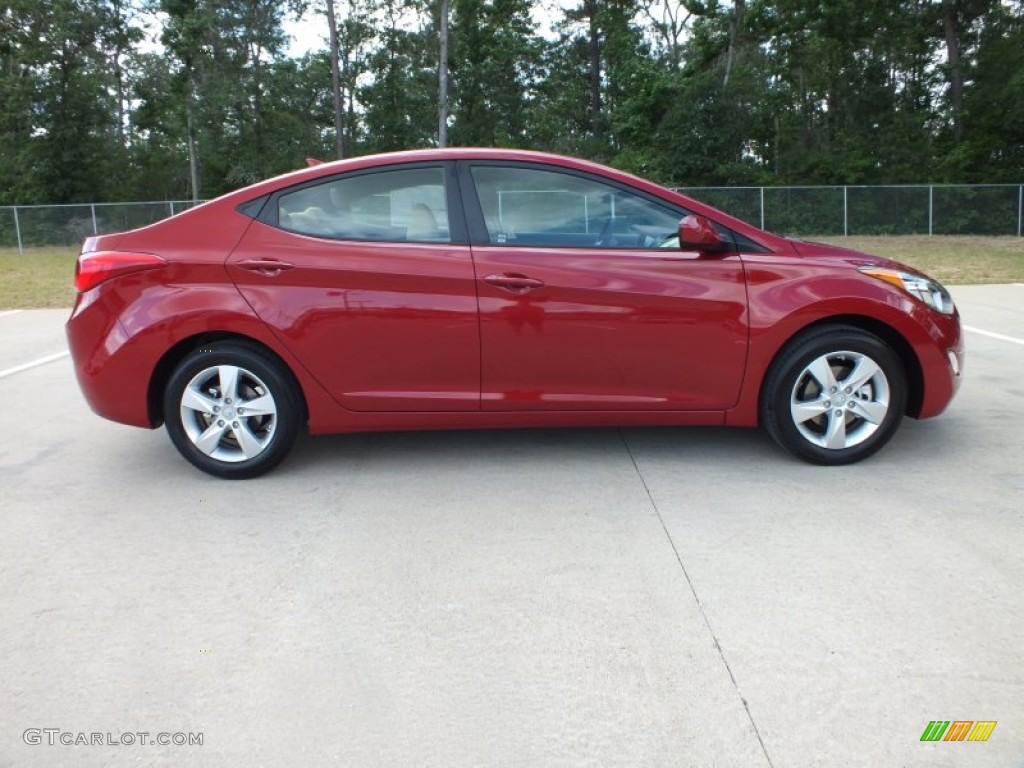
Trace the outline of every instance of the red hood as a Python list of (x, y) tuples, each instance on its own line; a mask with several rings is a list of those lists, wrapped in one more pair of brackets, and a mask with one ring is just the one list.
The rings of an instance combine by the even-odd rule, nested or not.
[(921, 271), (902, 263), (885, 257), (873, 255), (831, 244), (812, 242), (789, 238), (789, 241), (797, 253), (802, 257), (818, 259), (822, 258), (843, 260), (855, 267), (868, 266), (888, 268), (925, 276)]

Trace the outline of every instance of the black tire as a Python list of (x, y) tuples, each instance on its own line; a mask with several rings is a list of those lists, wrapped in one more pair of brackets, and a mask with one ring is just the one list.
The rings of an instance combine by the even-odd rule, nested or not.
[[(897, 354), (880, 338), (852, 326), (830, 325), (815, 328), (797, 337), (779, 353), (766, 374), (760, 405), (760, 421), (776, 442), (799, 458), (819, 465), (841, 465), (859, 461), (875, 453), (892, 437), (899, 425), (906, 407), (907, 381), (905, 369)], [(878, 371), (858, 386), (859, 382), (873, 365)]]
[[(165, 423), (169, 437), (183, 457), (203, 471), (215, 476), (228, 479), (252, 478), (270, 471), (284, 459), (292, 447), (305, 420), (299, 388), (290, 372), (274, 358), (256, 347), (235, 341), (222, 341), (209, 344), (192, 351), (176, 367), (166, 386), (163, 401)], [(234, 392), (221, 391), (233, 386)]]

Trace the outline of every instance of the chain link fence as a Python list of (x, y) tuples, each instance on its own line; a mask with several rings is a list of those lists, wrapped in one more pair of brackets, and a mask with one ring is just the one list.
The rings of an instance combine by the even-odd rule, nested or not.
[(0, 206), (0, 248), (16, 248), (20, 251), (30, 247), (51, 246), (77, 246), (88, 236), (131, 229), (147, 225), (181, 212), (194, 205), (193, 201), (158, 201), (160, 202), (105, 203), (62, 205)]
[(1021, 236), (1024, 222), (1024, 185), (994, 185), (823, 186), (805, 187), (685, 187), (677, 190), (762, 228), (788, 235), (996, 235)]
[[(1024, 231), (1024, 185), (994, 185), (821, 186), (804, 187), (685, 187), (678, 190), (764, 229), (790, 235), (1014, 235), (1020, 237)], [(87, 236), (141, 227), (180, 212), (195, 204), (191, 201), (147, 202), (36, 206), (0, 206), (0, 248), (18, 248), (77, 245)]]

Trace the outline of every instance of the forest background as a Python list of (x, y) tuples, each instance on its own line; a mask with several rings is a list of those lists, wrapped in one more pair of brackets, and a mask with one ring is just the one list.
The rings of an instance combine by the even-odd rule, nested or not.
[[(303, 165), (306, 157), (329, 158), (448, 144), (533, 148), (591, 158), (674, 186), (956, 183), (1021, 183), (1024, 170), (1024, 0), (732, 0), (572, 0), (541, 6), (520, 0), (16, 0), (0, 3), (0, 205), (206, 198)], [(323, 24), (319, 47), (289, 56), (288, 22)]]

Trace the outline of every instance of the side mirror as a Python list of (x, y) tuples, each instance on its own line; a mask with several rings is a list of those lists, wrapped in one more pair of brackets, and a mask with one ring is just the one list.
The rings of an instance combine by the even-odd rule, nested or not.
[(732, 249), (732, 244), (721, 237), (710, 220), (703, 216), (691, 214), (684, 217), (679, 224), (679, 244), (682, 250), (694, 250), (706, 253), (722, 252)]

